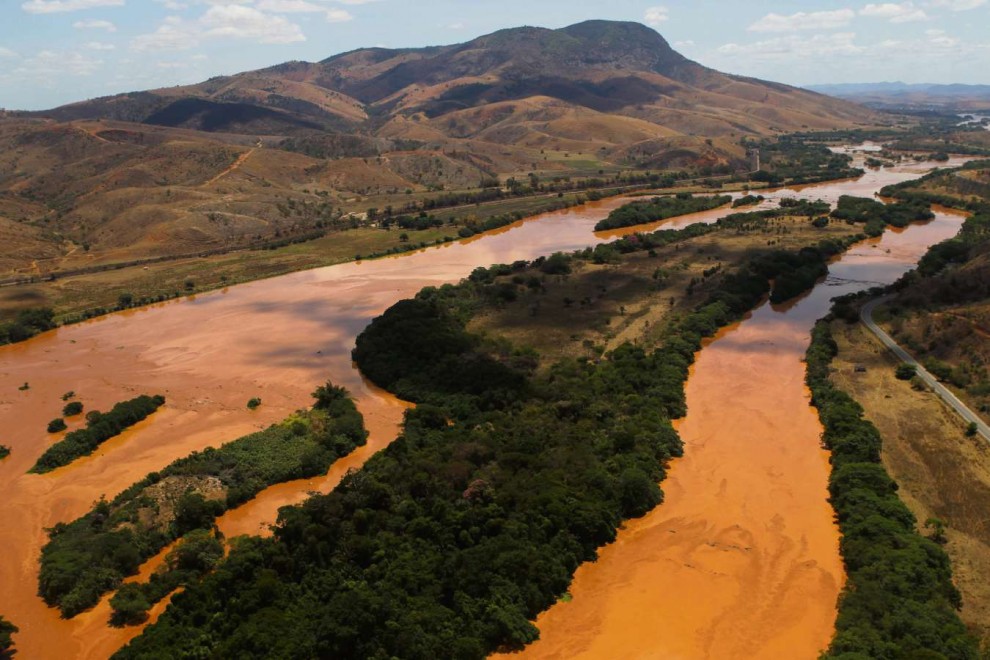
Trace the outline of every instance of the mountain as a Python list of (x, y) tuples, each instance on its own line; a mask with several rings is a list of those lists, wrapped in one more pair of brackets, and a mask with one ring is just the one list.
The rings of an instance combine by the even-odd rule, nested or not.
[[(463, 190), (497, 176), (589, 176), (626, 169), (683, 169), (732, 171), (749, 167), (742, 139), (798, 130), (840, 128), (873, 124), (874, 114), (861, 106), (784, 85), (720, 73), (683, 57), (652, 29), (633, 23), (591, 21), (556, 30), (531, 27), (503, 30), (457, 45), (406, 49), (366, 48), (317, 62), (291, 62), (186, 86), (128, 93), (71, 104), (43, 112), (0, 115), (0, 239), (0, 278), (224, 248), (310, 231), (318, 216), (404, 203), (438, 189)], [(313, 217), (288, 210), (290, 201)]]
[(120, 95), (82, 102), (39, 113), (58, 120), (111, 119), (222, 132), (302, 135), (325, 130), (428, 141), (475, 138), (506, 144), (540, 141), (544, 135), (571, 140), (574, 130), (546, 123), (611, 114), (611, 125), (630, 136), (598, 136), (603, 143), (628, 143), (631, 137), (668, 137), (672, 133), (705, 135), (760, 134), (804, 128), (824, 128), (864, 121), (869, 116), (860, 108), (788, 86), (719, 73), (681, 56), (654, 30), (635, 23), (590, 21), (557, 30), (529, 27), (502, 30), (462, 44), (415, 49), (360, 49), (315, 63), (290, 62), (265, 69), (211, 79), (201, 84)]
[(879, 108), (913, 108), (917, 109), (936, 108), (967, 110), (990, 110), (990, 85), (948, 84), (909, 84), (901, 82), (881, 82), (879, 83), (855, 83), (809, 86), (808, 89), (819, 93)]

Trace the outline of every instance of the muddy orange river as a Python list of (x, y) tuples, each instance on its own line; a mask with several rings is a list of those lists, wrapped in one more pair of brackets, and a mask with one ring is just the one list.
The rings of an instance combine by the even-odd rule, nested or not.
[[(0, 465), (0, 612), (21, 628), (14, 641), (22, 658), (106, 658), (141, 630), (108, 628), (108, 600), (67, 622), (36, 597), (38, 560), (47, 527), (82, 516), (102, 494), (110, 498), (140, 478), (195, 450), (216, 446), (275, 422), (311, 402), (310, 392), (328, 379), (351, 390), (372, 434), (368, 444), (335, 464), (325, 477), (274, 486), (219, 521), (224, 534), (265, 534), (281, 506), (302, 502), (310, 492), (330, 490), (348, 469), (357, 468), (394, 438), (406, 405), (365, 382), (349, 360), (354, 339), (373, 317), (425, 286), (457, 281), (475, 267), (581, 248), (615, 236), (593, 234), (593, 224), (627, 199), (615, 199), (535, 217), (481, 237), (404, 256), (300, 272), (66, 327), (0, 350), (0, 441), (13, 451)], [(829, 297), (862, 286), (858, 281), (890, 282), (915, 262), (928, 245), (956, 233), (962, 217), (940, 212), (937, 220), (856, 248), (831, 268), (834, 275), (854, 282), (822, 286), (787, 311), (765, 307), (703, 349), (687, 386), (689, 414), (679, 427), (687, 445), (685, 458), (676, 462), (665, 485), (666, 502), (650, 515), (627, 526), (596, 563), (581, 567), (572, 586), (573, 601), (553, 607), (538, 620), (543, 639), (526, 652), (536, 657), (813, 657), (829, 640), (843, 574), (837, 551), (838, 536), (825, 495), (827, 460), (817, 441), (820, 430), (802, 385), (802, 356), (813, 320), (824, 313)], [(45, 433), (46, 422), (60, 414), (63, 393), (73, 390), (89, 409), (103, 409), (141, 393), (166, 395), (168, 404), (152, 417), (101, 446), (95, 454), (46, 475), (25, 474), (54, 438)], [(898, 168), (871, 172), (857, 180), (772, 192), (768, 198), (797, 195), (834, 201), (842, 194), (871, 195), (884, 185), (916, 177), (925, 169)], [(724, 209), (676, 219), (665, 227), (714, 220), (728, 212)], [(256, 412), (245, 409), (247, 399), (258, 396), (264, 403)], [(142, 568), (145, 575), (161, 560), (159, 556)]]

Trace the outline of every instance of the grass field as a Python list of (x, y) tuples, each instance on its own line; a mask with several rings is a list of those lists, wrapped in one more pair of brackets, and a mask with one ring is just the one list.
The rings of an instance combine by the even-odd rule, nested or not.
[(719, 277), (704, 278), (704, 272), (720, 265), (722, 271), (731, 271), (758, 250), (766, 250), (772, 241), (774, 248), (795, 249), (829, 238), (838, 238), (856, 233), (857, 228), (841, 223), (832, 223), (825, 228), (813, 228), (807, 218), (774, 219), (766, 230), (738, 233), (734, 230), (724, 230), (657, 249), (655, 258), (644, 251), (623, 255), (617, 264), (575, 263), (575, 271), (568, 275), (543, 275), (537, 270), (521, 273), (523, 279), (532, 275), (542, 278), (542, 288), (532, 290), (494, 312), (475, 317), (469, 326), (472, 331), (496, 331), (516, 345), (534, 347), (546, 365), (566, 356), (582, 356), (594, 358), (626, 341), (648, 345), (654, 344), (672, 319), (690, 311), (705, 299), (718, 283)]

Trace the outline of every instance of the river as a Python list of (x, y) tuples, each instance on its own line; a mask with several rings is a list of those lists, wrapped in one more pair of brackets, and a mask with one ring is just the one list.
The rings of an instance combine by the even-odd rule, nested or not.
[[(47, 527), (81, 516), (101, 494), (112, 497), (142, 476), (196, 450), (216, 446), (268, 425), (311, 403), (309, 392), (329, 378), (353, 392), (371, 433), (368, 445), (337, 463), (326, 477), (276, 486), (223, 517), (219, 525), (226, 534), (266, 532), (280, 506), (302, 501), (310, 491), (328, 491), (348, 468), (357, 467), (394, 438), (406, 405), (364, 382), (349, 360), (355, 337), (373, 317), (424, 286), (456, 281), (477, 267), (581, 248), (615, 236), (592, 233), (593, 224), (627, 199), (614, 199), (538, 216), (486, 235), (400, 257), (340, 265), (282, 276), (61, 328), (20, 344), (0, 348), (0, 442), (13, 448), (11, 456), (0, 463), (0, 548), (0, 606), (4, 615), (22, 628), (15, 638), (19, 654), (26, 658), (105, 658), (140, 630), (108, 628), (108, 602), (67, 622), (35, 596), (38, 559)], [(634, 530), (689, 503), (713, 505), (719, 490), (686, 479), (691, 462), (711, 456), (735, 473), (736, 489), (770, 492), (768, 477), (802, 484), (818, 501), (788, 507), (808, 519), (804, 527), (778, 529), (777, 536), (794, 544), (814, 546), (833, 582), (825, 592), (833, 594), (841, 580), (831, 513), (824, 501), (825, 455), (805, 442), (789, 445), (771, 471), (740, 470), (769, 449), (735, 443), (760, 432), (746, 426), (754, 419), (766, 420), (774, 435), (793, 436), (798, 407), (807, 408), (797, 371), (783, 368), (795, 359), (800, 334), (751, 346), (732, 360), (748, 359), (736, 374), (780, 361), (780, 368), (746, 373), (752, 387), (778, 390), (783, 397), (738, 418), (720, 438), (698, 441), (694, 425), (715, 424), (737, 397), (739, 379), (704, 367), (723, 350), (724, 339), (705, 349), (687, 386), (691, 413), (680, 428), (688, 444), (687, 457), (676, 464), (666, 485), (667, 502), (652, 515), (634, 523), (575, 583), (575, 607), (587, 605), (581, 587), (586, 572), (607, 569), (607, 557), (617, 549), (636, 546), (640, 565), (652, 564), (663, 544), (629, 542)], [(104, 409), (139, 393), (164, 394), (169, 402), (159, 413), (102, 446), (95, 454), (45, 476), (25, 473), (52, 440), (44, 427), (62, 408), (61, 395), (72, 389), (89, 409)], [(871, 195), (884, 185), (916, 177), (925, 171), (923, 165), (874, 170), (858, 179), (765, 193), (768, 198), (804, 196), (834, 201), (842, 194)], [(737, 584), (713, 575), (695, 594), (698, 603), (713, 601), (720, 583)], [(694, 221), (713, 221), (730, 211), (717, 210), (662, 224), (679, 227)], [(542, 654), (553, 647), (554, 631), (542, 621), (546, 638), (533, 651)], [(952, 234), (961, 219), (941, 213), (936, 224)], [(819, 613), (816, 635), (827, 638), (832, 622)], [(693, 412), (705, 409), (704, 397), (718, 413), (706, 422)], [(633, 639), (647, 640), (658, 630), (653, 619)], [(814, 603), (788, 598), (793, 617)], [(901, 269), (914, 262), (922, 240), (899, 261)], [(897, 236), (937, 236), (930, 230), (914, 227)], [(247, 399), (258, 396), (264, 403), (257, 411), (246, 410)], [(802, 438), (814, 430), (813, 419), (800, 429)], [(724, 336), (745, 337), (747, 324)], [(550, 622), (560, 618), (556, 607), (544, 617)], [(652, 585), (672, 585), (666, 573)], [(734, 489), (722, 499), (742, 497)], [(785, 575), (775, 589), (789, 584)], [(751, 635), (770, 634), (757, 627)]]

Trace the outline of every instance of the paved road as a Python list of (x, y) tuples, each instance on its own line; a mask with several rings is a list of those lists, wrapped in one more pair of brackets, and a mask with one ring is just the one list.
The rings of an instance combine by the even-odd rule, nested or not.
[(990, 427), (932, 375), (907, 352), (896, 343), (887, 333), (877, 326), (872, 317), (875, 307), (890, 300), (893, 296), (888, 295), (870, 301), (861, 308), (861, 320), (870, 331), (890, 350), (902, 361), (915, 367), (919, 377), (944, 401), (950, 406), (968, 423), (973, 422), (977, 424), (978, 431), (986, 440), (990, 441)]

